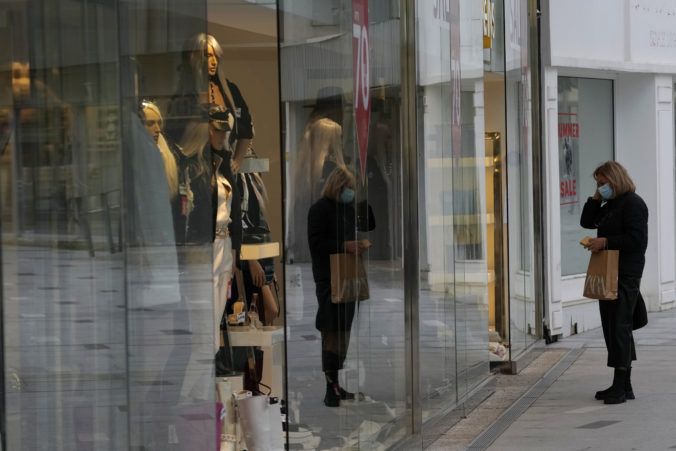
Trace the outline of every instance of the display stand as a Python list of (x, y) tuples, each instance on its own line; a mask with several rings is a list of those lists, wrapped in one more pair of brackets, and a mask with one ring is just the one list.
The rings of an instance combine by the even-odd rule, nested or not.
[(246, 328), (230, 328), (229, 332), (230, 344), (233, 347), (257, 346), (263, 350), (263, 372), (261, 382), (271, 388), (271, 392), (270, 396), (283, 397), (284, 392), (283, 379), (284, 328), (280, 326), (266, 326), (261, 330)]
[[(284, 331), (282, 326), (265, 326), (262, 330), (249, 328), (229, 328), (230, 343), (231, 347), (244, 347), (251, 346), (260, 347), (263, 351), (263, 372), (261, 382), (271, 388), (270, 396), (274, 396), (282, 398), (284, 394), (283, 377), (284, 343)], [(240, 259), (244, 261), (276, 257), (280, 256), (280, 242), (267, 242), (255, 244), (241, 244)], [(269, 172), (269, 160), (265, 158), (244, 158), (240, 167), (239, 173)]]

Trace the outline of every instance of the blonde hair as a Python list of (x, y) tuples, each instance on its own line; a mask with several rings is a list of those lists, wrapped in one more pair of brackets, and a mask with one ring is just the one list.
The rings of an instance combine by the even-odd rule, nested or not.
[[(164, 163), (165, 172), (169, 189), (170, 198), (174, 198), (178, 193), (178, 172), (175, 157), (169, 148), (168, 143), (161, 132), (159, 135), (157, 144)], [(153, 102), (144, 101), (142, 105), (144, 114), (146, 109), (153, 111), (160, 119), (160, 123), (163, 124), (163, 117), (158, 107)]]
[(194, 173), (190, 174), (191, 178), (195, 178), (199, 177), (203, 174), (208, 174), (210, 170), (207, 158), (204, 154), (206, 145), (209, 141), (209, 124), (203, 121), (196, 121), (194, 120), (189, 122), (182, 137), (179, 145), (179, 149), (184, 156), (190, 159), (195, 158), (196, 162), (196, 167), (194, 167)]
[(331, 172), (327, 179), (322, 191), (322, 196), (335, 201), (339, 200), (341, 194), (346, 187), (354, 189), (357, 181), (351, 171), (344, 166), (339, 166)]
[(620, 164), (614, 161), (607, 161), (595, 169), (593, 175), (595, 179), (599, 176), (607, 178), (613, 190), (616, 198), (630, 192), (635, 192), (636, 188), (626, 169)]

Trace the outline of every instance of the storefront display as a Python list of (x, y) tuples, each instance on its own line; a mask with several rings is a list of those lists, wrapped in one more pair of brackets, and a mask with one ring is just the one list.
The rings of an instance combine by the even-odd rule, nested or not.
[[(6, 404), (0, 420), (3, 449), (40, 449), (43, 436), (53, 437), (55, 448), (102, 449), (282, 449), (284, 443), (306, 449), (421, 449), (428, 425), (465, 400), (488, 377), (491, 354), (509, 360), (510, 332), (530, 327), (530, 316), (510, 322), (509, 307), (517, 304), (506, 285), (516, 277), (529, 294), (528, 264), (516, 276), (506, 268), (514, 240), (505, 208), (514, 192), (522, 227), (528, 230), (529, 184), (505, 185), (518, 158), (518, 176), (528, 173), (528, 100), (518, 90), (527, 84), (523, 60), (501, 68), (506, 40), (504, 2), (488, 2), (493, 67), (487, 73), (480, 2), (380, 2), (364, 0), (279, 1), (61, 2), (19, 0), (0, 8), (0, 34), (10, 44), (0, 60), (0, 74), (11, 88), (0, 99), (0, 185), (3, 352)], [(338, 277), (330, 262), (342, 258), (356, 268), (356, 276)], [(527, 231), (518, 244), (520, 261), (531, 262)], [(522, 34), (525, 11), (511, 4), (512, 20)], [(501, 312), (493, 312), (490, 291), (501, 291)], [(515, 53), (523, 52), (526, 44), (518, 35), (510, 41)], [(517, 124), (504, 117), (505, 106), (521, 115)], [(524, 310), (530, 312), (532, 296), (522, 295)], [(496, 132), (488, 155), (486, 132)]]

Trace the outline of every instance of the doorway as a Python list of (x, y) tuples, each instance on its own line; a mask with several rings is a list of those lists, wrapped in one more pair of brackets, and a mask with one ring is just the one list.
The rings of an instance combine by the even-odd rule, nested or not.
[(507, 357), (506, 348), (509, 342), (509, 327), (508, 286), (506, 282), (507, 256), (506, 213), (505, 203), (506, 181), (504, 167), (504, 156), (501, 132), (485, 132), (486, 185), (487, 235), (487, 255), (489, 310), (489, 343), (491, 354), (491, 360), (504, 361)]

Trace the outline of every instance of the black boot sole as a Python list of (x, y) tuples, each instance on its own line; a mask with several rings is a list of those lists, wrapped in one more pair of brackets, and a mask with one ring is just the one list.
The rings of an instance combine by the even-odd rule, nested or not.
[[(600, 391), (596, 392), (595, 397), (596, 400), (600, 400), (604, 401), (606, 399), (607, 395), (607, 391), (603, 390), (605, 391)], [(628, 400), (635, 400), (635, 396), (633, 392), (634, 391), (629, 391), (625, 392), (625, 399)]]
[(622, 396), (622, 397), (609, 396), (604, 399), (604, 404), (612, 405), (617, 404), (625, 403), (626, 401), (626, 397)]

